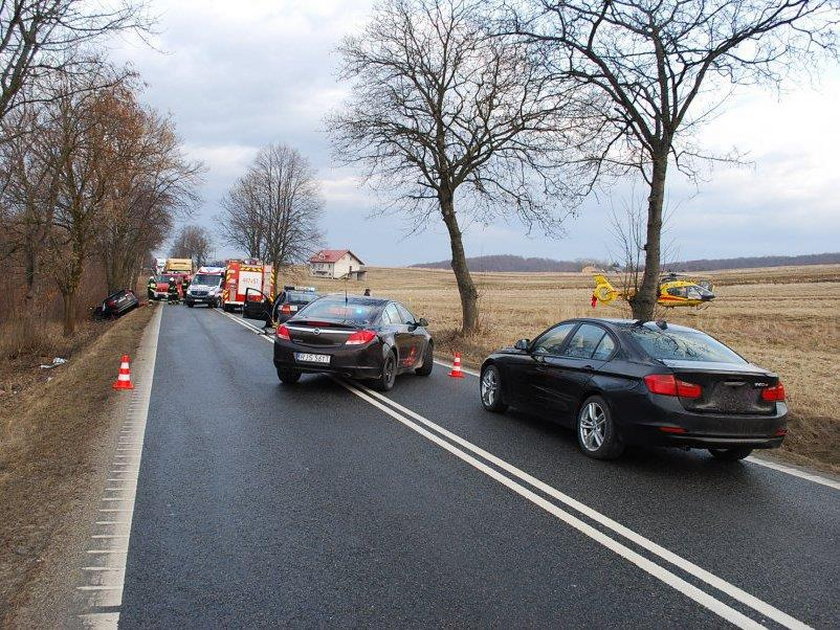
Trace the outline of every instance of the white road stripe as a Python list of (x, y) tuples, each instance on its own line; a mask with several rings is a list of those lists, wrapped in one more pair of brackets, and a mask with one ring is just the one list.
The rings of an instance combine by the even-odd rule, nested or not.
[[(536, 505), (640, 568), (649, 574), (680, 592), (736, 626), (742, 628), (758, 629), (764, 626), (698, 588), (669, 571), (601, 532), (595, 528), (482, 462), (387, 406), (363, 392), (342, 381), (337, 381), (352, 393), (431, 441)], [(798, 628), (808, 628), (799, 624)]]
[[(382, 406), (373, 396), (397, 409), (532, 486), (549, 495), (666, 561), (678, 567), (687, 573), (726, 594), (745, 605), (788, 628), (806, 630), (810, 626), (720, 578), (635, 532), (519, 469), (390, 399), (359, 384), (354, 383), (358, 390), (336, 377), (337, 382), (355, 394), (452, 452), (462, 459), (471, 457), (455, 448), (403, 417)], [(227, 313), (220, 313), (242, 326), (260, 332), (255, 327)], [(462, 368), (464, 372), (476, 377), (481, 376), (477, 372)], [(435, 363), (451, 368), (452, 364), (435, 359)], [(273, 344), (272, 337), (262, 336), (267, 341)], [(719, 602), (723, 606), (739, 615), (737, 611)], [(656, 567), (671, 575), (667, 570), (652, 563)], [(622, 544), (613, 541), (617, 546)], [(745, 617), (751, 623), (755, 622)]]
[(745, 459), (751, 463), (768, 468), (835, 489), (840, 490), (840, 482), (811, 473), (756, 457), (752, 456)]
[[(90, 537), (98, 544), (109, 545), (111, 540), (126, 547), (86, 550), (87, 555), (127, 556), (130, 534), (118, 534), (114, 532), (131, 530), (139, 469), (140, 455), (128, 455), (116, 454), (106, 483), (119, 483), (121, 487), (105, 487), (105, 493), (121, 493), (117, 496), (103, 496), (101, 502), (121, 502), (120, 508), (99, 509), (99, 513), (109, 513), (99, 518), (119, 518), (121, 521), (96, 521), (97, 526), (113, 527), (110, 533), (97, 534)], [(157, 343), (163, 311), (158, 309), (144, 335), (139, 354), (144, 358), (134, 363), (135, 385), (127, 412), (128, 416), (122, 426), (116, 447), (118, 453), (141, 452), (144, 438), (155, 368)], [(87, 599), (88, 609), (78, 616), (86, 627), (114, 629), (118, 627), (119, 612), (95, 613), (97, 606), (119, 607), (122, 603), (126, 558), (116, 560), (123, 566), (111, 567), (84, 567), (87, 572), (106, 573), (105, 584), (84, 584), (77, 587), (79, 591), (91, 593)], [(110, 560), (101, 558), (102, 564), (111, 564)]]
[(468, 450), (493, 464), (522, 481), (552, 497), (675, 566), (755, 610), (765, 616), (789, 628), (807, 628), (808, 626), (780, 610), (746, 592), (617, 522), (503, 460), (381, 394), (354, 382), (355, 387), (391, 406)]

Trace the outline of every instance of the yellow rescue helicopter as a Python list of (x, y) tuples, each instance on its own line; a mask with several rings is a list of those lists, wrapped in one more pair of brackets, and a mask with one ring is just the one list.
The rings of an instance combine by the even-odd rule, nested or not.
[[(710, 280), (694, 278), (674, 273), (667, 273), (660, 277), (659, 295), (657, 299), (657, 304), (668, 308), (679, 307), (698, 307), (707, 304), (716, 297), (712, 290), (713, 286)], [(634, 289), (625, 292), (615, 289), (604, 275), (595, 274), (595, 288), (592, 295), (591, 304), (594, 309), (598, 302), (606, 305), (618, 298), (629, 300), (635, 293)]]

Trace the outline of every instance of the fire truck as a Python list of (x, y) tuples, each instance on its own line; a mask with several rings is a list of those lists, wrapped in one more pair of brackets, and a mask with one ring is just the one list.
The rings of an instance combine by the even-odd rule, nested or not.
[(226, 266), (222, 302), (223, 310), (230, 311), (241, 309), (247, 301), (252, 302), (261, 302), (267, 298), (273, 301), (274, 279), (274, 273), (272, 265), (253, 260), (229, 260)]

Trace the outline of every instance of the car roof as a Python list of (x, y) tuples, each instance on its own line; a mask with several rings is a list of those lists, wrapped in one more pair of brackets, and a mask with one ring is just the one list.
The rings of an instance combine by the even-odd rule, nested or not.
[(392, 300), (385, 298), (381, 298), (352, 294), (336, 293), (332, 293), (321, 297), (330, 298), (347, 299), (347, 300), (357, 304), (364, 304), (373, 306), (386, 304)]
[[(654, 330), (661, 330), (656, 321), (646, 321), (640, 324), (640, 320), (615, 318), (573, 318), (560, 323), (581, 322), (607, 324), (611, 327), (616, 328), (629, 328), (635, 325), (640, 325), (647, 329)], [(666, 322), (667, 326), (666, 330), (671, 330), (683, 332), (701, 332), (696, 329), (689, 327)]]

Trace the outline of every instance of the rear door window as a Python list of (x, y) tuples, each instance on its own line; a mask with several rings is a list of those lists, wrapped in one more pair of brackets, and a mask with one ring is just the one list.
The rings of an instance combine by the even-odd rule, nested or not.
[(601, 327), (584, 323), (579, 327), (570, 340), (562, 356), (574, 358), (588, 359), (592, 357), (607, 332)]
[(598, 360), (606, 360), (612, 355), (616, 347), (615, 342), (610, 334), (606, 333), (603, 337), (594, 352), (592, 358)]
[(532, 349), (533, 354), (559, 355), (564, 342), (569, 333), (574, 329), (577, 323), (572, 322), (570, 323), (562, 324), (555, 327), (546, 332), (536, 340)]
[(401, 319), (398, 311), (396, 307), (393, 303), (389, 303), (384, 309), (382, 319), (383, 323), (387, 323), (394, 324), (398, 325), (403, 323)]
[(417, 321), (413, 314), (400, 304), (396, 304), (397, 309), (400, 315), (403, 322), (407, 324), (412, 324)]

